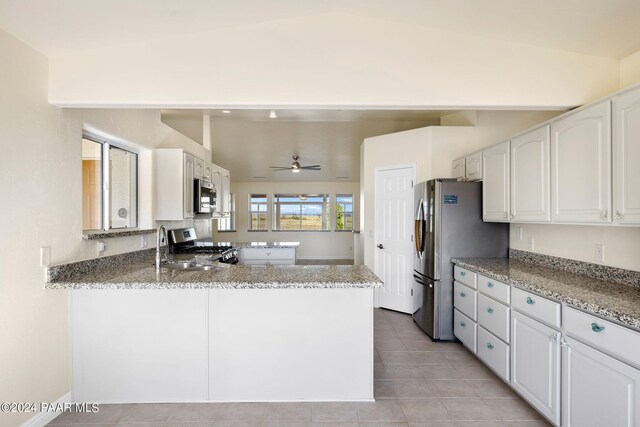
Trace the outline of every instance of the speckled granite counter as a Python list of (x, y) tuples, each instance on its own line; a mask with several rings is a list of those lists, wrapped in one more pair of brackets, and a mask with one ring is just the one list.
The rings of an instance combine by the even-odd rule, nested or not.
[(134, 260), (128, 264), (120, 265), (116, 268), (104, 268), (50, 281), (44, 286), (48, 289), (187, 289), (220, 288), (254, 289), (258, 288), (271, 289), (294, 288), (376, 288), (383, 284), (366, 266), (326, 266), (322, 265), (304, 266), (251, 266), (219, 264), (211, 270), (203, 271), (180, 271), (164, 269), (157, 273), (151, 259)]
[(570, 305), (628, 326), (640, 330), (640, 289), (635, 287), (550, 268), (509, 258), (452, 258), (452, 262), (460, 266), (506, 283)]

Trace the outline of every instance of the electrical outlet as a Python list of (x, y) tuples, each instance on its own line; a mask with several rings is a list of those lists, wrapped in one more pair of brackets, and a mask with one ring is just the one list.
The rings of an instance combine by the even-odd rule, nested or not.
[(605, 262), (604, 261), (604, 251), (605, 249), (603, 244), (595, 244), (595, 261), (601, 263)]
[(148, 247), (148, 237), (143, 235), (142, 237), (141, 235), (141, 248), (143, 248), (143, 249)]
[(40, 266), (43, 267), (47, 267), (50, 265), (51, 261), (51, 247), (49, 246), (44, 246), (40, 248)]
[(516, 235), (516, 239), (520, 241), (523, 240), (523, 228), (521, 227), (516, 227), (515, 229)]
[(528, 250), (529, 251), (533, 252), (534, 250), (534, 239), (533, 237), (529, 237), (527, 242), (527, 246)]
[(98, 241), (96, 245), (97, 255), (97, 256), (101, 256), (104, 252), (106, 248), (106, 246), (104, 242), (100, 241)]

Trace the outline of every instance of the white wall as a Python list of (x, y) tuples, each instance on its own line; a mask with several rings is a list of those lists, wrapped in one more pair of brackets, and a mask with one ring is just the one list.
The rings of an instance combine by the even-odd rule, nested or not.
[[(354, 194), (354, 229), (358, 227), (357, 213), (359, 208), (359, 182), (232, 182), (231, 189), (236, 198), (236, 233), (218, 233), (218, 239), (238, 242), (257, 241), (299, 241), (300, 245), (297, 254), (298, 258), (309, 259), (353, 259), (353, 232), (335, 232), (335, 194)], [(314, 193), (329, 194), (331, 198), (331, 232), (306, 232), (272, 231), (260, 232), (248, 231), (249, 218), (248, 211), (248, 198), (250, 193), (269, 194), (270, 201), (275, 193), (293, 194)], [(269, 206), (268, 219), (269, 228), (272, 229), (271, 202)]]
[[(160, 122), (160, 112), (147, 110), (62, 110), (47, 103), (48, 64), (46, 57), (4, 32), (0, 30), (0, 57), (4, 58), (0, 71), (0, 142), (3, 154), (0, 158), (0, 193), (4, 204), (0, 212), (0, 222), (4, 225), (0, 256), (0, 339), (3, 349), (0, 353), (0, 402), (52, 402), (70, 391), (67, 310), (67, 291), (44, 290), (44, 268), (40, 267), (40, 246), (50, 246), (52, 265), (95, 257), (95, 242), (81, 240), (82, 218), (81, 140), (83, 124), (104, 131), (140, 148), (140, 227), (153, 227), (153, 188), (151, 184), (152, 168), (150, 150), (158, 146), (182, 148), (202, 156), (210, 156), (209, 151)], [(107, 239), (105, 256), (140, 249), (140, 236)], [(33, 414), (14, 414), (0, 413), (0, 426), (18, 426)]]
[(318, 106), (439, 107), (563, 107), (580, 105), (619, 88), (619, 65), (617, 60), (584, 55), (430, 29), (420, 26), (343, 14), (328, 13), (224, 29), (210, 32), (77, 53), (50, 58), (50, 102), (66, 106), (144, 106), (148, 107), (263, 106)]
[(620, 89), (625, 88), (633, 84), (640, 83), (640, 51), (635, 53), (624, 58), (620, 62)]
[(363, 233), (365, 264), (373, 269), (373, 260), (374, 246), (373, 235), (375, 196), (374, 187), (376, 167), (398, 164), (416, 163), (416, 177), (418, 182), (434, 178), (445, 178), (451, 176), (451, 162), (455, 159), (500, 141), (514, 134), (559, 114), (559, 112), (539, 111), (502, 112), (488, 111), (478, 111), (476, 117), (477, 126), (437, 126), (423, 128), (365, 139), (363, 143), (363, 159), (361, 189), (361, 200), (363, 200), (363, 218), (360, 228)]

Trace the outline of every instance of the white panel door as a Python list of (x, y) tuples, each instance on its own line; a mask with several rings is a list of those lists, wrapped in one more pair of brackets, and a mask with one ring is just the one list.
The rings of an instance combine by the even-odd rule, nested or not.
[(613, 144), (614, 158), (614, 222), (622, 224), (640, 224), (640, 89), (613, 98), (614, 118)]
[(550, 222), (550, 181), (549, 158), (550, 128), (548, 124), (511, 139), (510, 151), (511, 173), (510, 194), (511, 218), (512, 222)]
[(532, 405), (556, 425), (560, 425), (560, 401), (561, 397), (560, 388), (560, 332), (546, 326), (520, 313), (512, 311), (511, 365), (511, 385), (517, 391)]
[(477, 152), (465, 157), (466, 171), (466, 181), (477, 181), (482, 180), (482, 152)]
[(202, 159), (194, 158), (194, 178), (197, 179), (202, 179), (204, 173), (205, 163)]
[(617, 426), (640, 426), (640, 371), (629, 366), (594, 349), (570, 338), (566, 338), (562, 357), (563, 363), (563, 426), (588, 427)]
[(413, 260), (413, 245), (412, 238), (414, 193), (413, 193), (414, 167), (399, 167), (376, 170), (375, 191), (375, 235), (374, 262), (376, 275), (385, 283), (382, 288), (377, 289), (377, 305), (383, 307), (406, 313), (412, 313)]
[(510, 193), (510, 183), (509, 140), (484, 150), (482, 154), (483, 162), (483, 220), (487, 222), (509, 222), (510, 218), (510, 205), (509, 201)]
[(184, 156), (184, 163), (183, 168), (184, 190), (183, 194), (184, 200), (184, 218), (190, 218), (194, 217), (194, 178), (195, 160), (192, 155), (185, 153)]
[(551, 123), (551, 145), (552, 221), (557, 222), (580, 223), (610, 223), (612, 217), (611, 176), (611, 102), (607, 100), (584, 109)]

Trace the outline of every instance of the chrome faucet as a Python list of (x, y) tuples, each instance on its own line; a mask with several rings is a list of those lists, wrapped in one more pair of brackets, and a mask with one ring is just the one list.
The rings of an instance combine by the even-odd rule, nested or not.
[[(156, 253), (155, 261), (156, 271), (160, 271), (162, 260), (163, 260), (162, 253), (161, 245), (163, 242), (167, 245), (167, 234), (166, 229), (164, 225), (160, 225), (157, 230)], [(166, 260), (166, 251), (164, 257)]]

